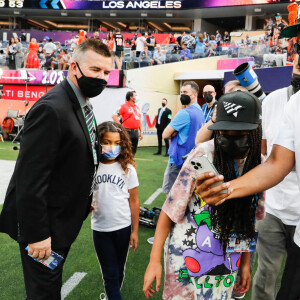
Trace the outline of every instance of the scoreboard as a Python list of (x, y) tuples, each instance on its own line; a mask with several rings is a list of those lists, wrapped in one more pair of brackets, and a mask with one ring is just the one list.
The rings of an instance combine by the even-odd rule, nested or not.
[[(249, 5), (271, 4), (278, 3), (290, 3), (290, 0), (0, 0), (0, 8), (25, 8), (48, 9), (91, 10), (100, 10), (115, 9), (119, 10), (146, 9), (172, 9), (170, 10), (204, 8)], [(300, 0), (295, 1), (299, 2)]]

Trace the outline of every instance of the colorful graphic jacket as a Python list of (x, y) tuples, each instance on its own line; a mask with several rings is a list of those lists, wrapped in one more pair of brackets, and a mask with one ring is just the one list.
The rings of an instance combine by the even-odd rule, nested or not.
[[(210, 207), (203, 201), (200, 198), (195, 191), (195, 186), (196, 174), (190, 162), (192, 158), (206, 154), (212, 162), (213, 158), (214, 146), (213, 140), (208, 142), (198, 145), (191, 153), (184, 164), (162, 208), (174, 223), (168, 238), (165, 244), (164, 255), (165, 253), (165, 278), (163, 299), (170, 300), (179, 300), (183, 299), (196, 300), (223, 300), (230, 299), (235, 281), (241, 257), (240, 253), (227, 253), (224, 257), (222, 244), (218, 238), (218, 233), (211, 227)], [(264, 215), (262, 201), (264, 201), (262, 196), (259, 201), (259, 210), (260, 218)], [(244, 167), (241, 164), (239, 168)]]

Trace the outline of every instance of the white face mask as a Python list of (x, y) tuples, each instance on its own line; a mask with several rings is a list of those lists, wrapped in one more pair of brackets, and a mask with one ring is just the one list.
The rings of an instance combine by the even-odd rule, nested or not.
[(136, 97), (135, 99), (135, 103), (139, 102), (140, 101), (139, 97)]

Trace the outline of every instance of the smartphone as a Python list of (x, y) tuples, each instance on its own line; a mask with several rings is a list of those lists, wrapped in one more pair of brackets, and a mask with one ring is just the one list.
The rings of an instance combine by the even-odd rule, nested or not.
[[(40, 263), (41, 263), (52, 270), (53, 270), (62, 262), (64, 258), (57, 253), (53, 251), (52, 250), (51, 254), (47, 260), (42, 260), (44, 259), (38, 260), (37, 258), (33, 258), (31, 254), (28, 254), (31, 258)], [(24, 249), (28, 251), (28, 246)]]
[[(212, 162), (210, 162), (210, 161), (206, 155), (202, 155), (202, 156), (197, 157), (190, 160), (192, 166), (197, 174), (201, 174), (207, 172), (212, 172), (218, 175), (219, 174)], [(225, 181), (220, 181), (216, 183), (211, 186), (214, 187), (222, 184)], [(225, 194), (228, 193), (228, 189), (225, 189), (220, 192), (221, 194)]]

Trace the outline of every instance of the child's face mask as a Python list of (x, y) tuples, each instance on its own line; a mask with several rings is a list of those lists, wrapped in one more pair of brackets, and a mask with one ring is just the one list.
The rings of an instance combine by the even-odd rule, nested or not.
[(109, 160), (113, 160), (117, 158), (119, 155), (121, 151), (121, 146), (119, 145), (101, 145), (102, 147), (102, 153), (103, 157)]

